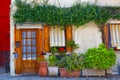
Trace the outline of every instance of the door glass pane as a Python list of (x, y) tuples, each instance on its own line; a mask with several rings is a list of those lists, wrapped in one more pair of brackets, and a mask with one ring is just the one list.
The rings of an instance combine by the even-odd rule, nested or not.
[(28, 46), (27, 51), (27, 52), (31, 52), (31, 46)]
[(27, 37), (30, 38), (31, 38), (31, 32), (29, 30), (27, 33)]
[(35, 45), (36, 43), (36, 39), (32, 39), (32, 45)]
[(34, 30), (32, 33), (32, 38), (36, 38), (36, 32)]
[(31, 54), (29, 52), (27, 55), (27, 60), (31, 60)]
[(22, 52), (25, 53), (26, 51), (26, 46), (23, 46), (22, 48)]
[(32, 52), (36, 52), (36, 46), (32, 46)]
[(26, 55), (27, 54), (23, 53), (22, 58), (24, 60), (26, 60)]
[(22, 38), (26, 38), (26, 32), (24, 30), (22, 33)]
[(22, 39), (22, 44), (25, 45), (26, 45), (26, 39)]
[(32, 56), (32, 60), (36, 60), (36, 53), (33, 53)]
[(31, 39), (27, 39), (27, 44), (30, 45), (31, 45)]

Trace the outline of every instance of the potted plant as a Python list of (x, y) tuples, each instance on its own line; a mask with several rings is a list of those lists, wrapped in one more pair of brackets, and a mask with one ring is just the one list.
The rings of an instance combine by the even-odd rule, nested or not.
[(106, 49), (105, 45), (104, 44), (100, 44), (98, 48), (94, 48), (88, 49), (86, 53), (85, 54), (85, 67), (88, 68), (83, 70), (83, 75), (86, 76), (105, 76), (105, 70), (109, 69), (110, 68), (114, 65), (116, 60), (116, 56), (113, 49)]
[(39, 63), (39, 69), (38, 74), (42, 77), (48, 76), (48, 64), (47, 59), (42, 58), (38, 57), (37, 60)]
[(60, 68), (60, 76), (63, 77), (79, 77), (80, 75), (80, 70), (84, 68), (84, 60), (83, 55), (78, 56), (76, 53), (74, 53), (69, 56), (64, 57), (59, 63), (58, 65)]
[(58, 51), (57, 47), (53, 46), (55, 47), (51, 47), (50, 50), (53, 55), (58, 55)]
[(59, 55), (61, 56), (65, 56), (66, 55), (65, 48), (66, 47), (59, 47), (58, 50)]
[(74, 51), (74, 50), (79, 48), (78, 44), (77, 43), (76, 45), (74, 40), (68, 40), (66, 43), (66, 47), (68, 48), (72, 48), (72, 51)]
[(58, 76), (58, 68), (57, 64), (58, 60), (55, 55), (50, 55), (49, 58), (49, 62), (48, 71), (48, 75), (51, 76)]

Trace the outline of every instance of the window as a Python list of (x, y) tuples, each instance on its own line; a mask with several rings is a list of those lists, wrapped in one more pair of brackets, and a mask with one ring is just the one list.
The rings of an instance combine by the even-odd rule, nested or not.
[(27, 30), (23, 30), (22, 33), (22, 60), (36, 60), (36, 33), (33, 29), (33, 31)]
[(109, 35), (111, 36), (109, 36), (111, 44), (111, 47), (115, 47), (116, 49), (120, 49), (120, 24), (109, 24), (109, 30), (110, 34)]
[(60, 29), (60, 27), (56, 26), (54, 27), (50, 27), (50, 47), (56, 46), (59, 47), (65, 47), (65, 30)]

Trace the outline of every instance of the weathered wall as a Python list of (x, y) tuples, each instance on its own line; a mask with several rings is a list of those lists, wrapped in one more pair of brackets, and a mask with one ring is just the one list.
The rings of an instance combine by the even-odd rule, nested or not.
[(76, 29), (74, 33), (76, 34), (74, 34), (75, 38), (75, 43), (79, 45), (81, 47), (75, 51), (77, 52), (80, 53), (82, 53), (86, 52), (87, 49), (95, 47), (98, 47), (101, 42), (102, 44), (102, 37), (101, 39), (102, 35), (99, 29), (95, 23), (93, 22), (91, 22), (86, 24), (82, 26), (80, 26), (80, 27)]
[(120, 0), (96, 0), (96, 2), (94, 2), (98, 5), (103, 6), (120, 6)]

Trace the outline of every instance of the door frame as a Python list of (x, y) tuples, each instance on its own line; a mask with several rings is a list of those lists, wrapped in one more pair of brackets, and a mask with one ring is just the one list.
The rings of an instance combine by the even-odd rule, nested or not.
[[(37, 43), (39, 43), (38, 39), (39, 35), (37, 35), (38, 34), (38, 29), (20, 29), (21, 34), (20, 34), (20, 54), (21, 56), (20, 57), (21, 58), (21, 63), (22, 65), (21, 65), (21, 73), (28, 73), (29, 72), (29, 73), (32, 73), (32, 71), (30, 72), (30, 69), (23, 69), (23, 67), (25, 65), (25, 63), (28, 63), (28, 66), (31, 66), (32, 67), (32, 63), (35, 63), (36, 68), (34, 69), (34, 71), (33, 71), (34, 73), (37, 73), (37, 69), (36, 68), (37, 68), (37, 57), (38, 57), (38, 49), (39, 47), (38, 46), (39, 44), (37, 44)], [(36, 39), (36, 60), (23, 60), (22, 49), (23, 47), (22, 47), (23, 45), (22, 45), (22, 33), (23, 31), (27, 32), (30, 31), (30, 32), (35, 31), (36, 32), (36, 38), (35, 39)], [(26, 70), (27, 72), (24, 71)], [(26, 36), (28, 35), (26, 34)], [(25, 38), (28, 39), (28, 38)], [(30, 65), (31, 62), (31, 65)], [(26, 56), (27, 57), (27, 56)], [(27, 59), (27, 58), (26, 58)]]
[[(39, 46), (38, 44), (37, 49), (38, 53), (37, 51), (37, 57), (42, 57), (40, 55), (43, 50), (42, 47), (43, 49), (43, 28), (41, 24), (24, 24), (20, 25), (22, 24), (17, 24), (14, 29), (14, 36), (15, 34), (14, 39), (14, 44), (15, 48), (14, 46), (14, 52), (18, 54), (18, 58), (14, 58), (15, 72), (15, 74), (21, 74), (21, 65), (22, 67), (21, 63), (21, 59), (23, 59), (19, 57), (21, 57), (21, 53), (20, 55), (21, 51), (19, 47), (18, 49), (16, 46), (16, 42), (19, 41), (20, 41), (21, 37), (20, 39), (21, 34), (20, 36), (21, 33), (21, 30), (24, 29), (28, 29), (33, 30), (31, 29), (36, 30), (38, 30), (35, 32), (37, 32), (36, 36), (37, 36), (37, 40), (36, 39), (37, 43), (36, 41), (37, 45), (39, 40)], [(37, 70), (38, 72), (39, 65), (37, 61)], [(38, 37), (38, 36), (42, 36), (42, 39), (41, 41), (41, 37)], [(43, 55), (42, 58), (44, 58)]]

